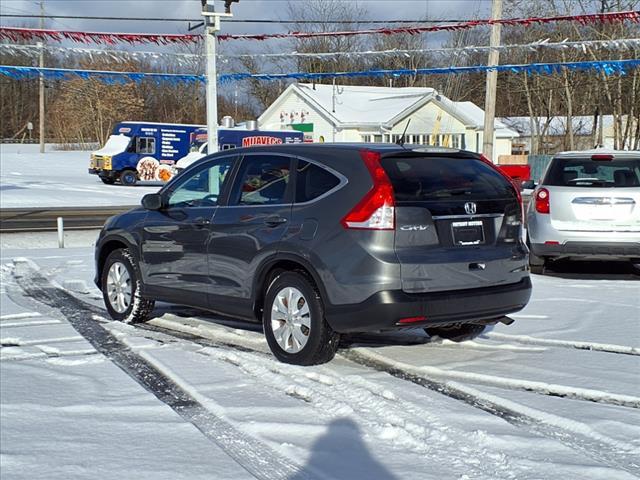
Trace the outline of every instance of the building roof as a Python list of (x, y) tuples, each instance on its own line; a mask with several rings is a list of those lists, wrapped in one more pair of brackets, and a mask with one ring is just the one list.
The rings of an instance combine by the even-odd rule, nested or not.
[(378, 123), (388, 123), (401, 112), (428, 96), (432, 95), (436, 91), (431, 88), (402, 88), (359, 86), (337, 86), (335, 112), (332, 111), (334, 86), (330, 85), (318, 84), (297, 84), (298, 90), (329, 112), (339, 123), (371, 123), (373, 118)]
[[(335, 105), (334, 110), (334, 86), (325, 84), (291, 84), (280, 97), (263, 114), (261, 118), (293, 90), (319, 109), (338, 126), (361, 126), (384, 125), (388, 127), (395, 125), (414, 111), (430, 101), (438, 102), (443, 109), (469, 127), (482, 130), (484, 122), (484, 111), (472, 102), (455, 102), (440, 94), (432, 88), (408, 87), (348, 86), (336, 86)], [(497, 137), (517, 137), (518, 133), (497, 120), (495, 126)]]
[[(567, 131), (567, 116), (554, 116), (552, 117), (534, 117), (534, 126), (537, 121), (540, 131), (546, 130), (548, 136), (564, 136)], [(523, 136), (531, 137), (531, 126), (530, 117), (526, 116), (517, 116), (515, 117), (503, 117), (499, 119), (502, 123), (515, 130)], [(574, 116), (572, 119), (573, 131), (575, 135), (586, 136), (593, 134), (594, 116)], [(613, 115), (604, 115), (601, 116), (604, 127), (609, 129), (613, 124)]]

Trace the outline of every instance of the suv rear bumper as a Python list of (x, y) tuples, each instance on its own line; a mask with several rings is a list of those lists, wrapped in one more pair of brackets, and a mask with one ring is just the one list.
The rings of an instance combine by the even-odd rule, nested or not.
[(640, 258), (640, 242), (618, 242), (568, 241), (562, 244), (541, 244), (531, 243), (531, 250), (536, 256), (547, 257), (574, 256), (624, 258)]
[[(409, 327), (442, 325), (460, 323), (481, 323), (519, 311), (528, 303), (532, 288), (530, 279), (527, 275), (519, 282), (513, 284), (462, 290), (429, 293), (411, 294), (398, 290), (378, 292), (359, 304), (327, 306), (326, 311), (327, 321), (334, 330), (342, 333), (400, 329)], [(401, 318), (426, 317), (426, 321), (398, 324)]]

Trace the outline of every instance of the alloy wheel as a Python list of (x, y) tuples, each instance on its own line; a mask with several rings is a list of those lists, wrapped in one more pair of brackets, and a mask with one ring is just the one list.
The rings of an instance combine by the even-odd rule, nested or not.
[(308, 341), (311, 327), (311, 316), (309, 306), (307, 301), (303, 294), (297, 288), (291, 287), (287, 287), (280, 290), (275, 296), (271, 310), (271, 326), (273, 333), (275, 339), (281, 349), (288, 353), (298, 353), (304, 348)]
[(132, 284), (130, 275), (125, 265), (120, 262), (115, 262), (110, 266), (107, 276), (107, 294), (111, 307), (118, 313), (124, 313), (130, 306), (132, 299)]

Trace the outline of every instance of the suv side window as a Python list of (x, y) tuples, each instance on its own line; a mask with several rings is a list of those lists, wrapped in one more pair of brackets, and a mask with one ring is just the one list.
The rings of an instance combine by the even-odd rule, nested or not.
[(155, 137), (137, 137), (137, 147), (136, 149), (137, 153), (146, 154), (155, 154)]
[(232, 205), (270, 205), (287, 203), (289, 195), (290, 181), (291, 158), (285, 156), (265, 155), (246, 155), (237, 177), (239, 182), (235, 185)]
[(340, 183), (340, 179), (330, 172), (320, 166), (302, 160), (298, 160), (297, 168), (295, 203), (299, 203), (308, 202), (326, 193), (334, 188)]
[(223, 191), (225, 186), (228, 181), (235, 157), (227, 157), (215, 161), (185, 177), (181, 183), (170, 195), (168, 201), (168, 205), (172, 207), (216, 206)]

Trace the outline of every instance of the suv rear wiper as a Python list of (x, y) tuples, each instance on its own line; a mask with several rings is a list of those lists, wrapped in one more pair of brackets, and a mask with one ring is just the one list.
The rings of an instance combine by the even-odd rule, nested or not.
[(467, 195), (471, 194), (471, 190), (465, 189), (460, 188), (458, 189), (444, 189), (435, 191), (430, 193), (430, 195), (437, 196), (452, 196)]

